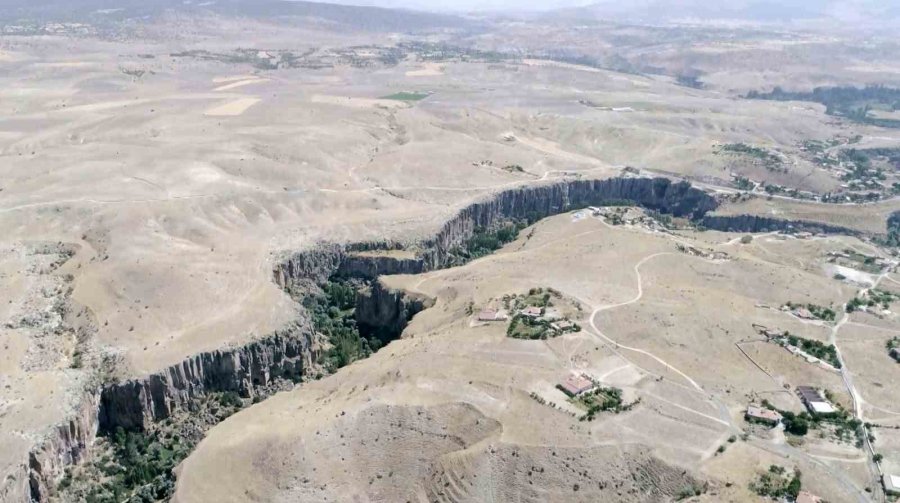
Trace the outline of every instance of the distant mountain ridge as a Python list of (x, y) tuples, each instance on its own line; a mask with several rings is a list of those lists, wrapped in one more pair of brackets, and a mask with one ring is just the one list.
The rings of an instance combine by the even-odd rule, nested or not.
[(472, 23), (463, 17), (410, 10), (375, 7), (343, 5), (303, 1), (270, 0), (46, 0), (39, 2), (28, 0), (6, 0), (4, 9), (0, 9), (0, 20), (8, 23), (18, 21), (69, 22), (81, 22), (99, 19), (116, 20), (154, 17), (170, 11), (201, 14), (206, 13), (267, 19), (298, 17), (322, 19), (356, 29), (379, 31), (411, 31), (438, 28), (464, 28)]
[(820, 19), (828, 19), (848, 21), (869, 20), (881, 22), (900, 19), (900, 3), (871, 0), (733, 0), (725, 2), (717, 2), (709, 0), (634, 0), (627, 2), (603, 0), (587, 6), (557, 10), (547, 15), (551, 17), (569, 20), (600, 20), (657, 23), (681, 20), (730, 20), (754, 22), (789, 22)]

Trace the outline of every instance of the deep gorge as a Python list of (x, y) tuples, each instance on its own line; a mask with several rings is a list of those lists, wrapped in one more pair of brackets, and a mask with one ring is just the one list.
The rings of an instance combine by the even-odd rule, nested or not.
[[(472, 238), (514, 225), (518, 231), (522, 222), (531, 223), (552, 215), (590, 206), (627, 202), (666, 214), (698, 221), (719, 205), (713, 197), (685, 182), (674, 182), (665, 178), (616, 178), (604, 180), (579, 180), (505, 190), (465, 207), (443, 225), (434, 236), (414, 246), (414, 256), (400, 258), (357, 253), (366, 250), (397, 250), (394, 243), (323, 243), (309, 249), (284, 255), (273, 267), (273, 280), (304, 307), (305, 314), (284, 328), (238, 348), (229, 348), (198, 354), (154, 374), (105, 386), (85, 400), (85, 413), (69, 421), (32, 452), (28, 466), (28, 488), (23, 500), (44, 501), (50, 498), (68, 466), (85, 459), (97, 433), (108, 436), (118, 431), (141, 432), (183, 410), (190, 410), (211, 394), (231, 393), (245, 400), (258, 401), (279, 388), (279, 383), (294, 383), (323, 376), (400, 336), (412, 316), (429, 306), (429, 300), (390, 290), (378, 281), (378, 276), (401, 273), (414, 274), (460, 264), (460, 250), (470, 247)], [(317, 339), (326, 321), (314, 316), (317, 304), (327, 312), (333, 307), (346, 313), (328, 319), (340, 323), (343, 340), (360, 346), (342, 355), (331, 340), (327, 346)], [(335, 284), (352, 285), (354, 304), (350, 315), (350, 295), (347, 290), (336, 294)], [(482, 242), (482, 252), (496, 245), (492, 238)], [(339, 305), (333, 305), (327, 290), (341, 298)], [(325, 293), (325, 305), (309, 299), (320, 298)], [(509, 234), (498, 241), (510, 240)]]

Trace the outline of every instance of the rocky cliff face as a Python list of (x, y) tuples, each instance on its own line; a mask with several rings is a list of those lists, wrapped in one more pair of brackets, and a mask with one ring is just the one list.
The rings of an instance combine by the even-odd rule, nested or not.
[(368, 289), (358, 292), (355, 315), (357, 324), (361, 333), (365, 335), (373, 335), (377, 337), (384, 343), (394, 339), (401, 334), (414, 315), (432, 305), (432, 300), (421, 296), (417, 296), (385, 287), (380, 281), (375, 280)]
[(575, 209), (623, 201), (676, 216), (699, 219), (719, 205), (714, 198), (686, 182), (675, 183), (665, 178), (614, 178), (603, 180), (580, 180), (530, 187), (513, 188), (493, 195), (487, 200), (474, 203), (464, 208), (441, 228), (434, 237), (420, 244), (421, 251), (417, 259), (399, 259), (387, 257), (355, 256), (347, 250), (371, 249), (377, 245), (370, 243), (345, 247), (331, 244), (291, 255), (274, 267), (275, 282), (285, 289), (311, 279), (319, 284), (333, 274), (361, 277), (372, 279), (382, 274), (419, 273), (446, 266), (450, 256), (450, 250), (472, 237), (476, 229), (489, 228), (510, 220), (536, 220)]
[(893, 234), (900, 232), (900, 211), (896, 211), (891, 213), (886, 223), (886, 231), (888, 235)]
[(27, 483), (27, 487), (21, 487), (22, 501), (46, 501), (66, 467), (82, 461), (87, 456), (89, 448), (97, 433), (97, 417), (98, 395), (94, 393), (86, 393), (74, 414), (67, 421), (53, 429), (39, 445), (30, 452), (27, 469), (27, 476), (17, 477), (23, 484)]
[(471, 237), (477, 228), (488, 228), (510, 219), (527, 220), (532, 221), (575, 209), (623, 201), (676, 216), (698, 219), (717, 207), (717, 202), (709, 195), (685, 182), (674, 183), (665, 178), (615, 178), (603, 180), (579, 180), (549, 185), (511, 189), (500, 193), (485, 201), (475, 203), (465, 208), (442, 227), (435, 237), (423, 244), (422, 259), (426, 270), (445, 266), (449, 257), (449, 251)]
[(336, 244), (319, 244), (313, 248), (289, 255), (277, 264), (274, 269), (274, 280), (281, 288), (286, 289), (303, 282), (311, 282), (315, 284), (323, 283), (336, 272), (347, 253), (346, 247)]
[(313, 347), (314, 332), (308, 324), (298, 322), (265, 338), (234, 349), (222, 349), (197, 355), (157, 373), (144, 378), (131, 380), (104, 388), (100, 394), (98, 423), (101, 431), (114, 431), (117, 427), (142, 430), (149, 422), (162, 420), (170, 416), (175, 408), (188, 406), (191, 401), (210, 392), (233, 391), (246, 398), (255, 396), (258, 389), (270, 385), (277, 378), (297, 379), (312, 365), (316, 356)]
[(422, 260), (417, 258), (399, 258), (384, 256), (363, 256), (350, 253), (345, 255), (336, 273), (339, 277), (376, 278), (382, 275), (405, 274), (419, 274), (424, 272), (424, 264)]
[(802, 220), (787, 220), (750, 215), (718, 216), (713, 215), (704, 217), (701, 221), (702, 225), (709, 229), (730, 232), (748, 232), (752, 233), (761, 232), (785, 231), (819, 233), (828, 234), (843, 234), (853, 236), (859, 236), (860, 232), (844, 227)]

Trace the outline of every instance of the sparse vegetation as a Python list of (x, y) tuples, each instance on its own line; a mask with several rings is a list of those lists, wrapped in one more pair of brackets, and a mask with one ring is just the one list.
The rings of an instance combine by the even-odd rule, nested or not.
[(689, 498), (696, 497), (702, 495), (706, 491), (705, 487), (699, 484), (692, 484), (679, 490), (675, 497), (675, 501), (681, 501)]
[(745, 97), (749, 99), (757, 99), (783, 101), (807, 101), (819, 103), (826, 106), (825, 114), (844, 117), (854, 121), (883, 127), (896, 128), (900, 127), (900, 120), (890, 119), (883, 119), (874, 117), (869, 113), (876, 110), (893, 111), (900, 100), (900, 89), (893, 88), (877, 85), (870, 85), (862, 88), (852, 87), (818, 87), (809, 92), (796, 92), (786, 91), (779, 87), (775, 87), (771, 92), (763, 93), (756, 91), (749, 92)]
[(846, 312), (851, 313), (859, 310), (878, 307), (885, 310), (889, 309), (892, 303), (900, 300), (900, 296), (891, 292), (877, 289), (871, 289), (861, 296), (856, 297), (850, 300), (846, 305)]
[[(782, 158), (778, 155), (772, 153), (766, 149), (742, 143), (729, 143), (721, 146), (721, 152), (732, 154), (743, 155), (754, 159), (762, 163), (763, 167), (770, 171), (787, 171), (784, 167)], [(753, 184), (747, 180), (751, 185)]]
[(785, 332), (784, 337), (780, 338), (780, 342), (785, 343), (798, 348), (808, 354), (826, 362), (832, 366), (839, 369), (841, 368), (841, 364), (838, 358), (835, 346), (830, 344), (825, 344), (820, 341), (804, 338)]
[[(512, 338), (534, 340), (551, 338), (567, 333), (580, 331), (581, 327), (558, 312), (548, 315), (548, 308), (554, 308), (554, 300), (561, 301), (563, 296), (557, 291), (549, 288), (532, 288), (527, 295), (505, 296), (502, 300), (505, 309), (514, 313), (507, 328), (507, 336)], [(517, 312), (527, 308), (536, 308), (540, 310), (540, 316), (527, 315)]]
[(676, 77), (676, 81), (679, 85), (696, 89), (704, 89), (704, 84), (699, 79), (699, 75), (685, 75), (683, 74)]
[(381, 97), (381, 99), (412, 102), (423, 100), (431, 95), (430, 93), (422, 92), (414, 92), (402, 91)]
[(815, 319), (831, 322), (836, 319), (836, 312), (829, 307), (825, 307), (810, 303), (804, 305), (795, 303), (789, 301), (784, 305), (787, 309), (795, 312), (800, 312), (804, 309), (808, 311), (811, 316)]
[(186, 412), (150, 426), (147, 431), (128, 431), (118, 427), (112, 434), (100, 436), (95, 447), (95, 455), (84, 465), (69, 468), (57, 487), (63, 496), (62, 500), (83, 501), (90, 503), (148, 502), (169, 500), (174, 492), (175, 477), (172, 471), (181, 461), (187, 457), (209, 428), (241, 409), (245, 404), (236, 392), (212, 393), (196, 402), (194, 411)]
[(737, 176), (734, 180), (734, 186), (739, 189), (749, 191), (754, 189), (756, 185), (753, 181), (745, 177)]
[(504, 224), (492, 229), (479, 228), (475, 230), (473, 236), (460, 246), (454, 247), (449, 254), (451, 258), (449, 266), (457, 266), (462, 265), (472, 260), (491, 254), (506, 244), (515, 240), (521, 230), (528, 226), (523, 221), (517, 221)]
[(620, 389), (612, 387), (599, 387), (584, 393), (572, 399), (577, 404), (587, 410), (585, 414), (578, 419), (581, 421), (591, 421), (601, 412), (610, 412), (617, 413), (630, 410), (636, 403), (623, 404), (622, 393)]
[(896, 361), (900, 362), (900, 354), (897, 352), (900, 351), (900, 336), (895, 336), (885, 342), (886, 348), (888, 355), (895, 359)]
[(790, 501), (795, 500), (799, 494), (802, 486), (801, 479), (801, 473), (797, 468), (790, 474), (783, 466), (771, 465), (768, 471), (760, 474), (750, 485), (750, 489), (761, 496), (776, 499), (781, 499), (786, 498)]

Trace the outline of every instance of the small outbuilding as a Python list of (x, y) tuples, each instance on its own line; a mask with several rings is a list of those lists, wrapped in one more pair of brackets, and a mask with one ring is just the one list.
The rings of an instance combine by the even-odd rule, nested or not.
[(568, 331), (574, 329), (575, 325), (572, 321), (566, 320), (561, 320), (550, 323), (550, 327), (554, 330), (559, 332), (563, 332)]
[(900, 476), (885, 473), (882, 478), (884, 488), (885, 492), (891, 495), (896, 495), (900, 494)]
[(558, 320), (562, 318), (562, 316), (558, 309), (554, 308), (546, 308), (543, 313), (541, 319), (545, 321), (553, 321)]
[(507, 313), (501, 309), (486, 308), (478, 313), (477, 319), (480, 321), (492, 322), (495, 321), (506, 321), (508, 317)]
[(754, 405), (749, 405), (745, 414), (745, 418), (749, 421), (767, 424), (773, 426), (778, 424), (782, 419), (782, 415), (776, 411)]
[(836, 413), (837, 409), (822, 396), (817, 389), (807, 386), (798, 386), (796, 390), (801, 400), (810, 412), (814, 414), (824, 415)]
[(557, 386), (570, 396), (574, 397), (591, 390), (595, 387), (593, 381), (583, 374), (579, 375), (572, 374), (567, 377)]

